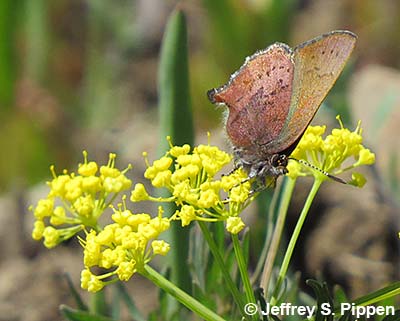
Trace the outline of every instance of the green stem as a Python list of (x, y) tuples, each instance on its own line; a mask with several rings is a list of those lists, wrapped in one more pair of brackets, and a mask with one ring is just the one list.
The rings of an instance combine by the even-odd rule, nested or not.
[[(262, 249), (257, 265), (251, 277), (251, 282), (253, 285), (260, 280), (261, 273), (263, 272), (264, 267), (266, 258), (269, 250), (273, 232), (274, 219), (278, 201), (280, 195), (284, 184), (280, 184), (275, 189), (273, 193), (272, 199), (270, 201), (266, 223), (266, 227), (264, 243)], [(266, 198), (260, 197), (257, 199), (259, 207), (262, 207)]]
[[(242, 248), (239, 240), (237, 235), (236, 234), (232, 234), (231, 236), (233, 243), (234, 250), (239, 269), (245, 292), (246, 296), (246, 299), (247, 303), (256, 303), (256, 300), (254, 294), (249, 277), (248, 271), (247, 269), (247, 265), (244, 258)], [(255, 316), (256, 320), (258, 319), (256, 315)]]
[(296, 181), (296, 179), (290, 179), (290, 178), (285, 181), (285, 184), (282, 193), (282, 198), (280, 202), (276, 224), (267, 257), (265, 261), (263, 272), (261, 279), (260, 285), (263, 290), (266, 298), (268, 292), (268, 288), (272, 272), (275, 260), (278, 250), (286, 219), (287, 212), (292, 195), (293, 191)]
[(107, 315), (108, 309), (106, 302), (105, 295), (105, 290), (103, 289), (104, 290), (94, 293), (92, 293), (90, 299), (90, 305), (89, 310), (94, 314), (105, 316)]
[(198, 223), (202, 231), (204, 237), (207, 242), (211, 252), (216, 262), (220, 268), (224, 279), (232, 295), (235, 302), (241, 311), (244, 311), (244, 303), (241, 295), (239, 291), (235, 285), (226, 266), (221, 254), (218, 249), (218, 247), (210, 233), (207, 226), (204, 222), (198, 221)]
[(203, 305), (185, 292), (180, 289), (148, 265), (145, 265), (143, 271), (139, 272), (145, 277), (172, 296), (184, 305), (190, 310), (194, 312), (198, 315), (203, 319), (207, 321), (226, 321), (226, 320), (217, 315), (217, 314)]
[(306, 218), (314, 198), (319, 188), (323, 181), (324, 180), (315, 179), (304, 206), (301, 213), (294, 230), (286, 251), (279, 273), (277, 281), (273, 295), (271, 299), (271, 305), (275, 305), (277, 302), (277, 297), (280, 290), (282, 284), (285, 278), (292, 255), (304, 222)]

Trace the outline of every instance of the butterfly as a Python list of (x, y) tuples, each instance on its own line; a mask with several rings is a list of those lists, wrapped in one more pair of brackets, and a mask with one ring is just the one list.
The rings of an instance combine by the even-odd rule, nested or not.
[(288, 173), (287, 166), (290, 154), (294, 150), (324, 99), (338, 78), (355, 46), (357, 36), (349, 31), (337, 30), (322, 35), (299, 45), (293, 49), (283, 43), (275, 43), (263, 50), (258, 51), (251, 56), (247, 57), (243, 65), (233, 74), (225, 85), (209, 90), (207, 94), (210, 101), (215, 104), (223, 104), (227, 106), (228, 110), (225, 127), (227, 135), (232, 145), (235, 162), (235, 168), (242, 167), (248, 174), (249, 179), (255, 178), (263, 187), (275, 184), (277, 178)]

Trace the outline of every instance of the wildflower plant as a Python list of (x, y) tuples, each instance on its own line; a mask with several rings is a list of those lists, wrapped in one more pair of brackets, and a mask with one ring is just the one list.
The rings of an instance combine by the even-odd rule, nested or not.
[(132, 183), (125, 175), (131, 166), (122, 171), (115, 168), (115, 154), (110, 154), (108, 163), (100, 167), (94, 162), (88, 162), (87, 157), (87, 152), (83, 151), (84, 163), (78, 165), (78, 169), (77, 173), (69, 173), (65, 170), (59, 175), (56, 174), (54, 165), (50, 167), (53, 178), (48, 184), (50, 191), (45, 199), (40, 200), (36, 206), (32, 208), (35, 219), (34, 228), (32, 234), (33, 239), (38, 240), (44, 239), (44, 244), (47, 248), (51, 248), (72, 237), (80, 231), (86, 228), (97, 230), (99, 229), (98, 220), (106, 208), (111, 204), (118, 194), (129, 189)]
[(131, 201), (135, 202), (147, 200), (159, 202), (174, 202), (179, 208), (170, 219), (181, 221), (182, 227), (187, 226), (193, 221), (212, 222), (225, 221), (227, 231), (233, 234), (239, 233), (243, 229), (244, 224), (239, 215), (252, 199), (249, 195), (251, 188), (250, 182), (246, 181), (247, 175), (242, 169), (237, 169), (229, 175), (222, 176), (219, 180), (214, 176), (221, 171), (223, 167), (231, 162), (233, 157), (215, 146), (205, 145), (200, 145), (191, 150), (190, 145), (173, 146), (169, 136), (170, 148), (163, 157), (155, 161), (150, 165), (145, 153), (147, 168), (143, 176), (148, 179), (155, 188), (165, 188), (171, 193), (171, 197), (163, 198), (150, 196), (142, 183), (137, 183), (131, 194)]
[[(126, 175), (131, 165), (120, 171), (115, 165), (116, 155), (110, 154), (108, 163), (100, 167), (95, 161), (88, 161), (88, 155), (84, 151), (84, 163), (79, 165), (76, 174), (65, 171), (57, 175), (54, 165), (50, 168), (53, 178), (48, 184), (50, 191), (46, 197), (31, 207), (35, 220), (32, 237), (51, 249), (62, 242), (76, 236), (82, 248), (83, 258), (80, 286), (98, 298), (112, 283), (129, 282), (136, 273), (142, 275), (202, 319), (208, 321), (241, 320), (266, 320), (257, 310), (266, 304), (277, 305), (294, 293), (289, 285), (288, 267), (303, 224), (315, 196), (322, 183), (333, 180), (342, 181), (336, 177), (346, 172), (352, 172), (352, 179), (348, 183), (362, 188), (366, 178), (353, 170), (362, 165), (372, 165), (375, 159), (374, 154), (362, 145), (362, 131), (359, 123), (354, 131), (345, 128), (339, 119), (340, 127), (324, 138), (325, 126), (309, 126), (290, 158), (288, 173), (282, 188), (276, 188), (274, 199), (280, 194), (279, 202), (271, 211), (277, 208), (277, 219), (270, 222), (274, 230), (270, 239), (266, 232), (266, 241), (254, 273), (250, 276), (249, 255), (245, 245), (250, 233), (244, 233), (243, 211), (255, 200), (259, 191), (242, 168), (231, 170), (232, 156), (210, 144), (194, 146), (187, 144), (176, 146), (168, 136), (169, 149), (158, 160), (150, 161), (147, 154), (143, 153), (146, 166), (144, 176), (155, 190), (168, 190), (169, 196), (152, 196), (165, 194), (146, 188), (142, 181), (133, 183)], [(160, 66), (160, 113), (162, 133), (187, 142), (191, 141), (190, 128), (192, 124), (188, 80), (186, 32), (184, 14), (178, 10), (172, 16), (167, 25)], [(192, 273), (193, 291), (188, 294), (149, 264), (158, 255), (163, 266), (163, 257), (180, 244), (168, 243), (163, 236), (175, 223), (186, 229), (197, 224), (208, 249), (206, 255), (193, 246), (191, 256), (198, 258), (212, 258), (204, 264), (204, 275), (196, 274), (195, 266), (182, 261), (177, 263), (185, 266)], [(286, 215), (296, 180), (304, 176), (312, 176), (314, 181), (288, 245), (280, 247)], [(400, 284), (394, 284), (355, 301), (357, 305), (372, 304), (400, 293)], [(70, 320), (111, 320), (106, 314), (93, 313), (97, 309), (85, 310), (79, 302), (80, 310), (64, 315)], [(184, 320), (177, 309), (168, 314), (169, 307), (163, 306), (163, 298), (160, 294), (160, 308), (148, 320)], [(155, 202), (158, 206), (156, 213), (138, 213), (134, 210), (138, 202)], [(131, 298), (123, 293), (133, 320), (146, 320), (135, 308)], [(315, 306), (321, 302), (321, 293), (328, 298), (324, 288), (319, 287)], [(285, 251), (282, 263), (278, 264), (276, 258), (279, 247)], [(168, 213), (165, 203), (175, 204), (175, 211)], [(209, 283), (218, 289), (217, 293), (207, 291)], [(280, 271), (275, 279), (272, 269), (277, 265)]]
[[(148, 265), (155, 256), (166, 256), (173, 245), (162, 239), (162, 233), (170, 228), (171, 224), (179, 224), (185, 228), (197, 222), (221, 272), (225, 282), (242, 318), (249, 320), (258, 320), (258, 315), (245, 314), (245, 302), (257, 303), (256, 296), (250, 280), (258, 280), (265, 293), (264, 299), (275, 305), (279, 303), (290, 260), (301, 229), (313, 199), (320, 185), (335, 175), (352, 170), (362, 165), (372, 165), (375, 155), (362, 145), (362, 131), (359, 123), (354, 131), (345, 129), (339, 118), (340, 127), (324, 138), (325, 126), (309, 126), (291, 157), (288, 167), (288, 181), (285, 185), (270, 248), (265, 263), (261, 278), (249, 278), (247, 259), (238, 235), (245, 226), (241, 216), (245, 208), (254, 200), (258, 193), (252, 190), (253, 184), (243, 169), (239, 168), (229, 172), (228, 166), (232, 161), (232, 156), (209, 143), (192, 147), (188, 145), (174, 146), (169, 136), (169, 149), (161, 158), (150, 162), (146, 153), (142, 154), (147, 167), (143, 176), (157, 189), (167, 189), (171, 196), (161, 197), (152, 196), (142, 183), (133, 184), (126, 174), (131, 166), (119, 171), (115, 166), (116, 154), (110, 154), (108, 164), (101, 166), (89, 159), (84, 151), (84, 163), (78, 165), (77, 173), (65, 171), (57, 176), (54, 165), (50, 168), (54, 178), (48, 183), (50, 190), (46, 198), (39, 200), (35, 207), (31, 207), (35, 220), (32, 236), (35, 240), (43, 240), (45, 246), (51, 248), (76, 235), (83, 250), (83, 269), (81, 275), (81, 287), (90, 292), (98, 292), (105, 286), (118, 281), (129, 281), (136, 272), (143, 275), (206, 320), (225, 320), (196, 299), (178, 288)], [(273, 280), (271, 273), (277, 251), (275, 244), (279, 244), (288, 204), (296, 181), (300, 176), (314, 176), (314, 182), (289, 243), (277, 279)], [(238, 285), (233, 278), (210, 230), (210, 224), (223, 223), (232, 243), (241, 281)], [(129, 208), (142, 201), (151, 201), (159, 204), (157, 213), (136, 213)], [(359, 174), (353, 174), (351, 184), (362, 187), (366, 180)], [(163, 205), (167, 202), (174, 203), (177, 209), (174, 213), (164, 213)], [(98, 220), (106, 213), (110, 213), (111, 223), (102, 226)], [(130, 191), (131, 204), (127, 204), (127, 195)], [(121, 194), (122, 202), (113, 204)]]
[[(302, 176), (313, 175), (317, 181), (324, 181), (330, 178), (326, 173), (336, 176), (353, 169), (362, 165), (372, 165), (375, 161), (375, 155), (368, 149), (362, 145), (362, 131), (360, 121), (355, 130), (351, 131), (344, 127), (339, 116), (336, 116), (341, 128), (335, 128), (324, 140), (322, 137), (326, 130), (326, 126), (309, 126), (291, 156), (294, 159), (302, 160), (307, 163), (302, 163), (291, 160), (288, 165), (288, 176), (293, 179)], [(365, 177), (361, 173), (352, 172), (352, 180), (347, 183), (355, 186), (362, 187), (366, 181)], [(351, 164), (343, 167), (351, 157), (355, 161)]]

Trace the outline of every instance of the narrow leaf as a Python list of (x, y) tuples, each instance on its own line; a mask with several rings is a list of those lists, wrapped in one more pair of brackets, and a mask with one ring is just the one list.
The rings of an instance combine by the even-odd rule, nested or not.
[(126, 287), (121, 282), (117, 282), (119, 283), (116, 283), (116, 288), (122, 300), (125, 304), (131, 317), (136, 321), (147, 321), (137, 308), (134, 302), (127, 291)]
[(66, 280), (71, 294), (75, 301), (77, 305), (79, 310), (87, 311), (88, 309), (87, 305), (85, 304), (80, 295), (74, 286), (69, 274), (65, 272), (64, 276)]
[[(164, 35), (161, 52), (158, 83), (159, 89), (160, 140), (159, 154), (163, 155), (168, 148), (168, 144), (166, 140), (166, 136), (170, 136), (175, 145), (189, 144), (193, 146), (194, 134), (191, 105), (189, 91), (188, 53), (187, 44), (186, 18), (180, 9), (173, 11), (168, 21)], [(177, 221), (171, 225), (169, 236), (173, 245), (169, 254), (171, 270), (171, 280), (180, 288), (189, 293), (191, 289), (191, 281), (189, 273), (188, 258), (189, 230), (181, 227)], [(172, 214), (175, 210), (174, 206), (165, 206), (164, 211)]]
[(90, 312), (73, 309), (65, 305), (61, 305), (60, 308), (61, 313), (67, 320), (72, 321), (115, 321), (115, 320), (101, 315), (95, 314), (90, 313)]

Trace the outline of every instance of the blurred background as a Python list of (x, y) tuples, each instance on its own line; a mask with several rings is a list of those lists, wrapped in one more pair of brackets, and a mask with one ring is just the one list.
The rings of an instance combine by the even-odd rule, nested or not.
[[(188, 1), (132, 0), (97, 1), (71, 0), (45, 1), (1, 0), (0, 8), (0, 148), (4, 153), (0, 161), (0, 320), (59, 320), (58, 305), (69, 301), (68, 291), (60, 276), (63, 271), (72, 272), (72, 279), (78, 284), (81, 261), (80, 252), (67, 246), (51, 251), (31, 241), (32, 215), (27, 208), (47, 192), (44, 182), (50, 178), (49, 165), (56, 164), (57, 173), (82, 160), (82, 149), (88, 150), (90, 159), (105, 163), (109, 152), (117, 152), (119, 169), (131, 163), (135, 166), (132, 175), (139, 181), (145, 167), (141, 152), (148, 151), (151, 159), (155, 157), (158, 144), (158, 113), (157, 72), (161, 40), (168, 17), (177, 4), (184, 12), (188, 22), (189, 41), (190, 87), (197, 143), (207, 141), (206, 131), (212, 131), (211, 142), (226, 149), (222, 120), (223, 109), (217, 109), (206, 99), (207, 90), (225, 83), (246, 57), (276, 41), (288, 43), (291, 47), (333, 29), (346, 29), (358, 34), (357, 46), (342, 75), (318, 114), (314, 123), (336, 125), (334, 116), (338, 113), (351, 129), (361, 120), (366, 145), (376, 153), (376, 166), (366, 172), (369, 182), (363, 190), (331, 184), (321, 191), (314, 213), (310, 218), (295, 263), (305, 276), (314, 276), (319, 273), (346, 287), (352, 296), (362, 294), (399, 278), (399, 244), (396, 233), (400, 230), (400, 142), (400, 2), (396, 0), (324, 0), (194, 0)], [(146, 282), (138, 280), (142, 287), (140, 307), (146, 312), (154, 305), (154, 289)], [(306, 182), (296, 190), (300, 208), (308, 190)]]

